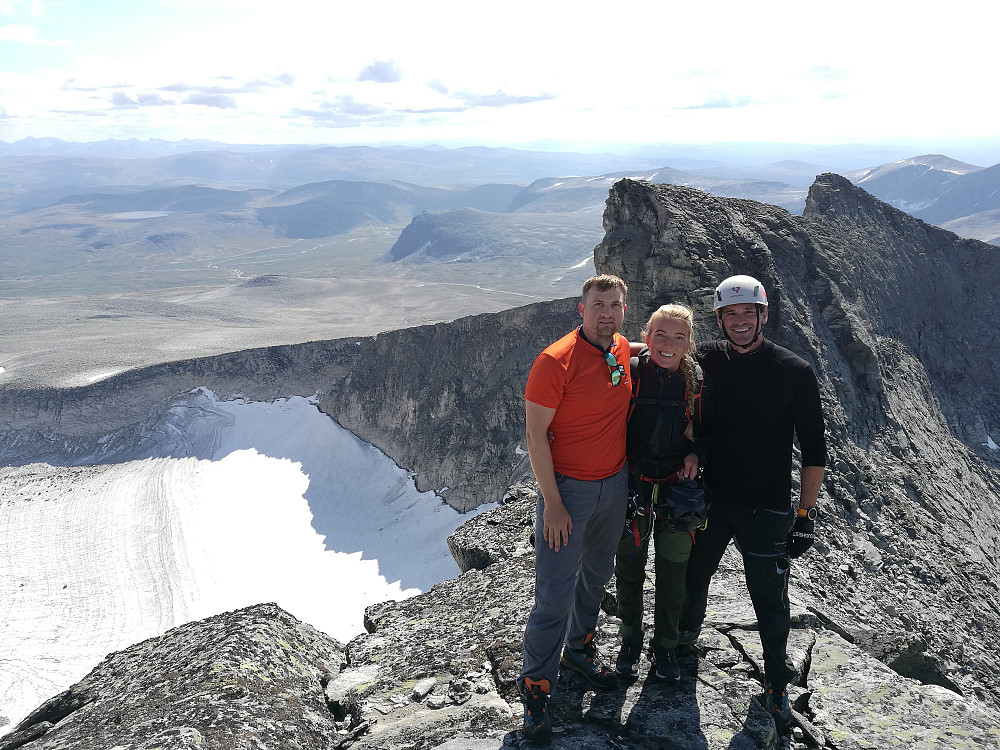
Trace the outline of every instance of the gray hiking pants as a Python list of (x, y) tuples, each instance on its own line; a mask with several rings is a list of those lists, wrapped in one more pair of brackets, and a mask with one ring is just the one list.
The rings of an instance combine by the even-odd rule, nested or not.
[(559, 660), (564, 643), (575, 648), (582, 647), (586, 635), (595, 629), (605, 587), (614, 571), (614, 560), (624, 524), (627, 501), (627, 470), (624, 466), (618, 473), (602, 480), (586, 481), (555, 474), (563, 502), (573, 521), (568, 544), (555, 551), (551, 550), (543, 537), (543, 500), (538, 501), (535, 525), (535, 603), (529, 615), (524, 637), (524, 663), (518, 685), (523, 685), (524, 678), (547, 679), (553, 689), (558, 678)]

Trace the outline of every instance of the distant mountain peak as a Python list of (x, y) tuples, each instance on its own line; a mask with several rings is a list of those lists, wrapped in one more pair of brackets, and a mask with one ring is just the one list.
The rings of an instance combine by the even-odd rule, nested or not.
[(940, 154), (931, 154), (912, 157), (850, 173), (848, 177), (857, 184), (888, 175), (898, 170), (916, 167), (959, 175), (967, 174), (982, 169), (978, 166), (969, 164)]

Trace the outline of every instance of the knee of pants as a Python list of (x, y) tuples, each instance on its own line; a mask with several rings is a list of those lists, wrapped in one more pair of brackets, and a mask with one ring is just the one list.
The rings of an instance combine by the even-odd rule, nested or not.
[(692, 547), (692, 538), (689, 532), (680, 532), (669, 530), (663, 530), (658, 533), (655, 540), (655, 553), (657, 560), (662, 560), (671, 563), (686, 563), (690, 558)]
[(575, 594), (575, 587), (573, 583), (542, 578), (536, 579), (533, 611), (537, 617), (553, 617), (557, 618), (565, 616), (572, 608)]
[(642, 583), (645, 579), (645, 564), (629, 564), (619, 560), (615, 566), (615, 576), (616, 580), (626, 583)]

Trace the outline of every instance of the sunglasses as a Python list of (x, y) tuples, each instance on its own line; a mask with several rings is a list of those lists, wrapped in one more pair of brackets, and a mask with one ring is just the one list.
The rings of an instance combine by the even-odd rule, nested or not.
[(615, 387), (621, 383), (622, 377), (622, 366), (620, 366), (616, 358), (609, 352), (605, 352), (604, 355), (605, 360), (609, 367), (612, 386)]

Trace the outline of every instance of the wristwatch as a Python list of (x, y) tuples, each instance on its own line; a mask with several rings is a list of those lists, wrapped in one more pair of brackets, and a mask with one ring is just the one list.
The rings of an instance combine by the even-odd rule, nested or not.
[(797, 515), (814, 521), (817, 517), (817, 510), (815, 506), (814, 506), (807, 509), (803, 508), (798, 508)]

